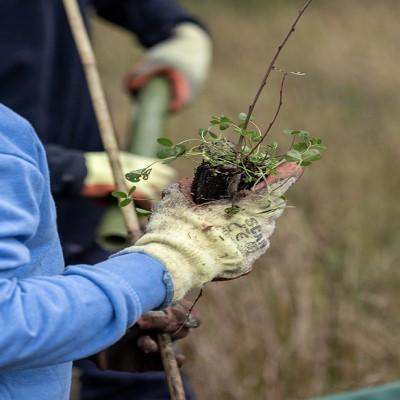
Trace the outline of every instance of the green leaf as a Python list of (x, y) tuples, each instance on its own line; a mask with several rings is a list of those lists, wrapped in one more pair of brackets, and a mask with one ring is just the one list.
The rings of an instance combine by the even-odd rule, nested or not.
[(206, 135), (207, 135), (208, 131), (208, 130), (204, 128), (200, 128), (198, 131), (199, 136), (203, 138), (203, 140)]
[(229, 118), (230, 117), (225, 116), (221, 116), (220, 119), (220, 123), (228, 123), (230, 124), (234, 122)]
[(221, 130), (225, 130), (229, 128), (230, 127), (230, 123), (226, 122), (221, 122), (219, 125), (219, 129)]
[(136, 207), (135, 209), (137, 214), (140, 216), (147, 216), (151, 215), (151, 211)]
[(316, 137), (312, 138), (311, 139), (311, 144), (314, 145), (320, 145), (322, 142), (323, 141), (319, 138), (314, 138)]
[(256, 155), (254, 154), (249, 157), (249, 161), (255, 164), (256, 164), (264, 160), (265, 154), (258, 154)]
[(131, 196), (136, 189), (136, 186), (133, 186), (129, 189), (128, 196)]
[(236, 206), (232, 206), (232, 207), (225, 208), (224, 211), (224, 212), (230, 216), (234, 215), (240, 212), (240, 207)]
[(210, 121), (210, 125), (215, 126), (213, 125), (218, 125), (220, 122), (220, 118), (217, 116), (212, 116)]
[(292, 135), (296, 136), (297, 135), (301, 132), (300, 130), (284, 129), (283, 131), (285, 134)]
[(161, 145), (161, 146), (168, 147), (168, 148), (173, 146), (173, 142), (168, 138), (165, 137), (161, 137), (157, 139), (157, 143)]
[(291, 161), (301, 161), (302, 159), (302, 155), (298, 150), (292, 149), (288, 151), (285, 156), (286, 160)]
[(316, 149), (310, 149), (303, 153), (302, 158), (303, 163), (306, 162), (311, 162), (319, 160), (321, 157), (320, 151)]
[(218, 139), (218, 135), (210, 131), (209, 132), (210, 136), (214, 139)]
[(304, 130), (300, 130), (298, 134), (299, 137), (305, 141), (306, 141), (310, 140), (310, 136), (311, 137), (309, 132)]
[(247, 117), (247, 114), (243, 112), (240, 112), (238, 116), (239, 120), (245, 121)]
[(142, 176), (143, 170), (144, 169), (140, 169), (138, 170), (132, 171), (126, 174), (125, 177), (128, 181), (133, 182), (139, 182)]
[(322, 150), (326, 150), (326, 146), (322, 145), (313, 145), (312, 148), (315, 149), (322, 151)]
[(302, 142), (294, 144), (292, 148), (299, 151), (300, 152), (302, 152), (306, 150), (308, 146), (307, 145), (306, 143)]
[(242, 136), (243, 132), (244, 131), (240, 128), (236, 127), (233, 129), (233, 132), (237, 134)]
[(278, 146), (278, 142), (273, 142), (267, 146), (274, 151), (277, 150)]
[(171, 148), (163, 148), (158, 151), (157, 156), (161, 159), (169, 158), (171, 157), (175, 159), (181, 156), (186, 153), (186, 147), (182, 144), (178, 144)]
[(124, 192), (120, 192), (116, 191), (111, 193), (112, 196), (118, 198), (118, 199), (122, 199), (127, 198), (127, 194)]
[(179, 144), (175, 146), (175, 156), (177, 157), (181, 156), (186, 153), (187, 150), (185, 145)]
[(175, 155), (175, 147), (171, 147), (173, 148), (161, 148), (157, 153), (157, 157), (161, 159), (165, 159), (170, 157), (174, 157)]
[(119, 202), (119, 205), (120, 207), (124, 207), (128, 205), (132, 202), (132, 199), (131, 198), (127, 198), (122, 200)]

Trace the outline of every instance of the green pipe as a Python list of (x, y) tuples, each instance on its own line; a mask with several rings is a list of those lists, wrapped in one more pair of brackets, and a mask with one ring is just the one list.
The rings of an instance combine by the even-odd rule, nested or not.
[[(155, 77), (142, 89), (138, 95), (138, 99), (137, 104), (132, 106), (128, 134), (128, 144), (127, 151), (139, 155), (151, 157), (156, 157), (159, 146), (156, 139), (165, 135), (165, 127), (169, 103), (171, 95), (169, 82), (164, 77)], [(112, 205), (105, 214), (102, 220), (97, 233), (97, 241), (101, 247), (111, 252), (117, 251), (127, 246), (126, 229), (122, 216), (122, 214), (117, 205)]]
[(139, 92), (137, 106), (132, 110), (130, 127), (128, 133), (129, 140), (128, 143), (128, 151), (144, 156), (155, 157), (159, 148), (157, 143), (157, 139), (165, 134), (165, 124), (171, 95), (169, 82), (164, 77), (155, 77)]

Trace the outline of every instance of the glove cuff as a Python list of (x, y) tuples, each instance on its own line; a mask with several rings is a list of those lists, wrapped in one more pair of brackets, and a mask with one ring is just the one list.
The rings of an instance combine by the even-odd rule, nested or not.
[[(128, 249), (128, 251), (141, 252), (148, 254), (163, 264), (171, 276), (174, 288), (173, 302), (181, 299), (192, 289), (201, 287), (215, 277), (215, 270), (213, 267), (213, 261), (206, 252), (198, 252), (181, 243), (178, 250), (175, 246), (170, 244), (164, 235), (152, 234), (147, 234), (138, 241), (136, 245)], [(202, 265), (202, 269), (196, 267), (200, 261)]]

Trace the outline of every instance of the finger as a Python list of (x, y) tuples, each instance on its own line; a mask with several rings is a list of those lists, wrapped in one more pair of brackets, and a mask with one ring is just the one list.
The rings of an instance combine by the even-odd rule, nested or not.
[(169, 323), (169, 317), (166, 311), (162, 310), (163, 311), (151, 311), (146, 313), (138, 320), (136, 324), (138, 325), (141, 330), (165, 330)]
[(178, 366), (180, 369), (183, 366), (186, 360), (186, 357), (182, 354), (176, 354), (176, 358)]
[(196, 317), (192, 315), (189, 315), (186, 320), (184, 324), (185, 327), (188, 328), (192, 329), (197, 328), (201, 325), (201, 320)]
[(140, 336), (137, 341), (137, 347), (146, 354), (149, 354), (158, 352), (159, 348), (157, 343), (154, 339), (147, 335), (143, 335), (145, 336)]
[(287, 162), (281, 165), (276, 169), (276, 174), (270, 175), (266, 178), (266, 180), (257, 185), (255, 189), (259, 190), (267, 186), (267, 185), (271, 185), (276, 184), (285, 180), (289, 180), (290, 178), (294, 178), (294, 182), (298, 180), (302, 175), (305, 170), (296, 163), (292, 162)]
[(184, 325), (181, 325), (177, 327), (177, 329), (173, 332), (171, 332), (171, 339), (174, 341), (182, 339), (188, 336), (190, 329), (185, 327)]

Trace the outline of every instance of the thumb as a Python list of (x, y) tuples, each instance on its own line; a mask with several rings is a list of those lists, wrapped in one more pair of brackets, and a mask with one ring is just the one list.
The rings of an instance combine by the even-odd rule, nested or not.
[(281, 196), (295, 183), (300, 179), (303, 174), (304, 169), (296, 163), (292, 162), (286, 162), (278, 167), (275, 174), (268, 176), (265, 181), (256, 186), (255, 190), (261, 194), (265, 193), (269, 193), (277, 196)]

